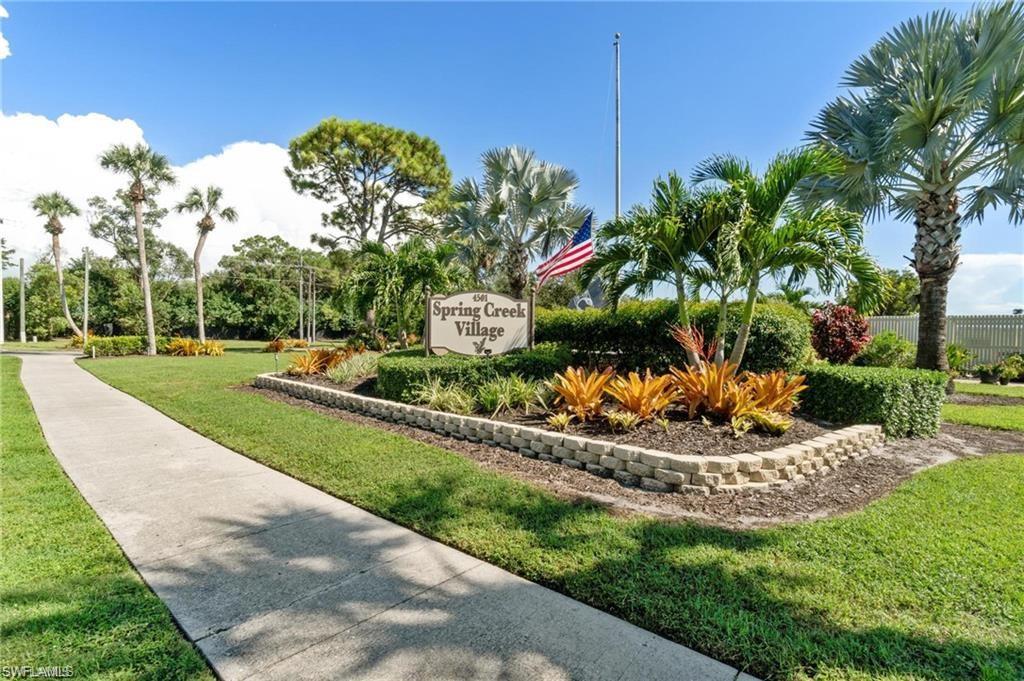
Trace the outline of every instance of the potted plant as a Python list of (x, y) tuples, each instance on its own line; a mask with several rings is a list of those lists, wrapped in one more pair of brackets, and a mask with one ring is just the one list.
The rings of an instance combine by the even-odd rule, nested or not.
[(999, 377), (996, 365), (988, 364), (976, 365), (975, 370), (980, 381), (985, 384), (997, 384)]

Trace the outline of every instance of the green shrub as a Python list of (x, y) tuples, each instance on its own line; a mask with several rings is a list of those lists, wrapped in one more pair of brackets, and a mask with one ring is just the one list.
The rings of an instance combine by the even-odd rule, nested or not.
[(960, 375), (967, 371), (970, 365), (976, 358), (976, 354), (969, 350), (966, 346), (956, 343), (947, 343), (947, 360), (951, 374), (955, 377)]
[(883, 331), (873, 337), (854, 359), (853, 363), (860, 366), (905, 368), (913, 368), (916, 357), (916, 345), (893, 331)]
[(146, 342), (145, 338), (140, 336), (112, 336), (108, 337), (90, 337), (83, 350), (84, 354), (91, 355), (95, 352), (95, 356), (123, 356), (135, 354), (141, 354), (145, 351)]
[(509, 376), (499, 376), (484, 382), (476, 391), (476, 400), (483, 412), (493, 415), (512, 409), (520, 409), (527, 410), (535, 404), (540, 386), (540, 382), (528, 381), (518, 374), (513, 374)]
[[(95, 348), (95, 356), (122, 356), (145, 353), (147, 342), (145, 336), (112, 336), (104, 337), (98, 336), (94, 337), (90, 335), (89, 341), (83, 349), (83, 354), (91, 356)], [(167, 352), (171, 339), (163, 336), (156, 336), (157, 353), (163, 354)]]
[(841, 366), (821, 364), (804, 368), (808, 388), (800, 397), (802, 412), (827, 421), (845, 424), (858, 423), (881, 424), (889, 437), (933, 436), (939, 428), (941, 407), (945, 400), (945, 390), (949, 377), (945, 372), (900, 368)]
[(347, 384), (357, 379), (371, 375), (377, 371), (377, 364), (380, 354), (368, 351), (351, 357), (328, 369), (327, 376), (334, 382), (338, 384)]
[(493, 378), (517, 374), (528, 380), (540, 380), (550, 378), (555, 372), (563, 370), (571, 363), (572, 355), (567, 349), (555, 344), (538, 344), (533, 350), (521, 350), (493, 357), (479, 357), (450, 354), (442, 356), (425, 356), (422, 348), (391, 352), (380, 357), (378, 361), (377, 393), (383, 398), (401, 401), (412, 400), (415, 386), (426, 383), (429, 378), (437, 378), (445, 384), (454, 384), (469, 388), (478, 386)]
[[(567, 310), (537, 309), (536, 340), (563, 343), (572, 349), (574, 363), (597, 367), (611, 363), (621, 370), (643, 371), (647, 367), (657, 372), (685, 362), (685, 354), (669, 333), (669, 325), (677, 322), (677, 306), (672, 300), (622, 303), (616, 312), (607, 309)], [(761, 372), (783, 369), (791, 371), (800, 367), (810, 353), (810, 323), (807, 315), (784, 303), (761, 303), (755, 309), (743, 365), (744, 369)], [(691, 320), (708, 338), (713, 337), (718, 315), (717, 303), (706, 302), (691, 305)], [(726, 347), (731, 348), (735, 341), (740, 322), (742, 304), (730, 305), (727, 322)]]
[(458, 414), (471, 414), (475, 409), (476, 403), (472, 394), (458, 384), (452, 383), (444, 383), (439, 377), (430, 377), (423, 382), (413, 387), (412, 401), (418, 404), (422, 404), (434, 410)]

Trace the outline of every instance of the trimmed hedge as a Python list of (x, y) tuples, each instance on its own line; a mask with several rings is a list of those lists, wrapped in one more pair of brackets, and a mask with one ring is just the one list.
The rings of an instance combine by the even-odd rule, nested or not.
[(382, 398), (400, 401), (410, 401), (413, 389), (430, 378), (437, 378), (446, 383), (455, 383), (465, 387), (475, 387), (494, 377), (518, 374), (529, 380), (549, 380), (554, 373), (562, 371), (572, 362), (572, 354), (564, 347), (551, 343), (538, 345), (532, 350), (523, 350), (493, 357), (478, 357), (449, 354), (442, 356), (425, 356), (422, 348), (391, 352), (378, 358), (376, 393)]
[[(91, 356), (94, 348), (96, 357), (105, 356), (122, 356), (145, 353), (147, 342), (145, 336), (114, 336), (102, 337), (91, 337), (83, 349), (83, 354)], [(156, 340), (158, 353), (165, 352), (169, 339), (159, 335)]]
[[(609, 309), (537, 309), (536, 336), (538, 341), (563, 343), (572, 349), (575, 362), (595, 366), (611, 363), (621, 370), (640, 370), (665, 371), (671, 365), (683, 365), (686, 355), (669, 333), (668, 325), (677, 323), (678, 308), (675, 302), (667, 300), (623, 303), (615, 313)], [(759, 303), (755, 309), (743, 365), (744, 369), (761, 372), (783, 369), (792, 371), (800, 368), (810, 355), (810, 321), (806, 314), (784, 303)], [(718, 315), (718, 305), (712, 301), (690, 305), (691, 320), (709, 339), (713, 337)], [(734, 344), (740, 323), (742, 303), (730, 304), (726, 336), (727, 351)]]
[(913, 369), (821, 364), (804, 368), (808, 389), (800, 395), (801, 411), (824, 420), (837, 423), (866, 423), (882, 425), (889, 437), (918, 437), (934, 435), (938, 430), (948, 377), (944, 372)]

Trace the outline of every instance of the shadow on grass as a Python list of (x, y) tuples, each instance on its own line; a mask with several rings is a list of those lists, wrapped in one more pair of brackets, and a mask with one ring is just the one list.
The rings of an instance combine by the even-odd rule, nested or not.
[[(454, 475), (405, 485), (394, 493), (399, 500), (389, 506), (384, 514), (434, 536), (457, 538), (473, 534), (472, 519), (467, 527), (467, 506), (485, 516), (479, 530), (495, 525), (514, 529), (523, 544), (513, 555), (530, 555), (535, 559), (526, 565), (511, 557), (496, 563), (561, 592), (738, 667), (767, 678), (833, 671), (955, 680), (973, 678), (1017, 680), (1024, 678), (1024, 642), (1018, 645), (989, 645), (969, 640), (932, 638), (892, 627), (849, 628), (838, 625), (832, 612), (786, 596), (797, 588), (807, 593), (826, 586), (812, 571), (798, 572), (771, 559), (780, 534), (773, 531), (733, 531), (687, 523), (670, 523), (648, 519), (615, 522), (614, 533), (606, 509), (586, 503), (570, 504), (538, 492), (507, 498), (471, 499), (478, 491)], [(757, 561), (738, 558), (751, 551), (762, 555)]]
[(123, 678), (160, 679), (210, 678), (207, 667), (171, 622), (164, 605), (154, 598), (142, 582), (126, 574), (65, 577), (58, 580), (38, 580), (31, 585), (0, 590), (4, 613), (0, 627), (0, 664), (10, 667), (56, 667), (71, 666), (76, 677), (98, 676)]

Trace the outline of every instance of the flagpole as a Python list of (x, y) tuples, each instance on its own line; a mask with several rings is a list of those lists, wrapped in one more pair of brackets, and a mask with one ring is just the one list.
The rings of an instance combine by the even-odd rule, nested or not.
[(615, 55), (615, 88), (616, 92), (615, 151), (615, 218), (619, 218), (621, 214), (621, 104), (620, 81), (620, 45), (621, 33), (616, 32), (614, 41)]

